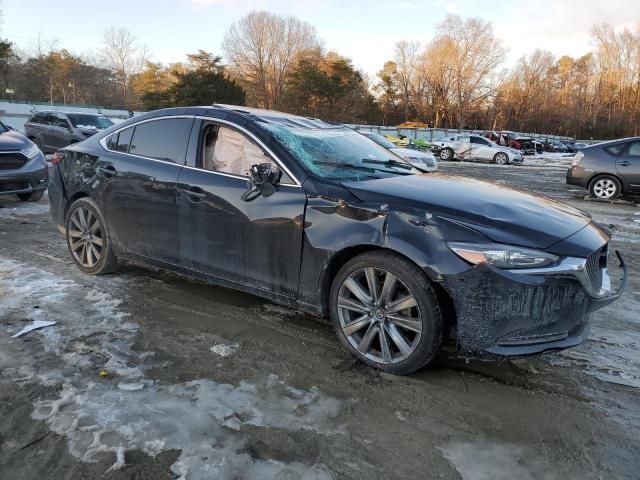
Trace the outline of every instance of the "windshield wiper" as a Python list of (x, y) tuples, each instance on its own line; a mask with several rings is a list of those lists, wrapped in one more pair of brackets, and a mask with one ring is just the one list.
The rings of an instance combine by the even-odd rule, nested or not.
[(394, 166), (407, 169), (411, 169), (415, 167), (405, 162), (400, 161), (392, 159), (383, 160), (366, 158), (362, 160), (363, 162), (379, 164), (387, 166)]
[(368, 172), (372, 173), (376, 171), (376, 169), (357, 164), (325, 161), (316, 161), (312, 163), (323, 165), (327, 165), (341, 167), (354, 169), (359, 170), (364, 170)]

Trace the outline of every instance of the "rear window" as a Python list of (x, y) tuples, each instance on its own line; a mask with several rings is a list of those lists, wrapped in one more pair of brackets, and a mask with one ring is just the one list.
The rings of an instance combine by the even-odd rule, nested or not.
[(186, 156), (186, 151), (193, 119), (189, 118), (176, 118), (174, 119), (165, 119), (150, 121), (136, 125), (129, 147), (129, 153), (156, 159), (178, 163), (183, 163)]

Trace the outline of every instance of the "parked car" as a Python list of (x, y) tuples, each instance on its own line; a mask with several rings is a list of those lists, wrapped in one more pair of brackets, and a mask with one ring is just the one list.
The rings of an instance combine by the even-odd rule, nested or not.
[(576, 153), (571, 166), (567, 171), (566, 178), (567, 184), (587, 188), (591, 197), (611, 200), (623, 195), (640, 193), (640, 137), (633, 137), (606, 142), (584, 147)]
[(51, 153), (70, 144), (82, 141), (101, 130), (111, 127), (114, 123), (102, 114), (49, 111), (34, 112), (25, 124), (25, 132), (28, 138), (38, 145), (41, 150), (46, 153)]
[(47, 188), (48, 178), (48, 169), (44, 156), (35, 144), (22, 135), (0, 121), (0, 195), (15, 195), (21, 200), (34, 202), (40, 200)]
[(364, 135), (385, 148), (386, 148), (409, 162), (418, 169), (425, 171), (436, 171), (438, 167), (437, 161), (432, 153), (410, 148), (402, 148), (397, 146), (388, 140), (383, 136), (373, 132), (359, 131)]
[(628, 281), (621, 254), (617, 254), (626, 274), (618, 290), (612, 289), (607, 270), (610, 233), (582, 212), (558, 202), (496, 184), (438, 173), (423, 174), (373, 141), (347, 127), (282, 113), (232, 106), (162, 109), (131, 119), (54, 154), (49, 195), (53, 220), (66, 237), (71, 257), (80, 270), (92, 275), (115, 271), (120, 260), (135, 260), (220, 285), (245, 291), (320, 316), (330, 316), (340, 341), (352, 354), (366, 364), (400, 375), (414, 371), (432, 360), (452, 331), (462, 352), (520, 355), (573, 346), (586, 338), (590, 313), (618, 298)]
[(453, 160), (458, 159), (476, 161), (491, 161), (501, 165), (505, 165), (511, 163), (520, 165), (523, 161), (523, 154), (518, 150), (501, 146), (484, 137), (477, 135), (471, 135), (461, 134), (433, 142), (435, 153), (439, 155), (441, 160)]

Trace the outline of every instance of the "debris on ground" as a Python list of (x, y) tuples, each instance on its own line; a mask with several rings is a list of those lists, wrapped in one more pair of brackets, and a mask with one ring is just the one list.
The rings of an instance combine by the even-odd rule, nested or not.
[(36, 320), (31, 323), (10, 338), (17, 338), (22, 336), (34, 330), (36, 330), (55, 325), (58, 323), (55, 321), (50, 321)]

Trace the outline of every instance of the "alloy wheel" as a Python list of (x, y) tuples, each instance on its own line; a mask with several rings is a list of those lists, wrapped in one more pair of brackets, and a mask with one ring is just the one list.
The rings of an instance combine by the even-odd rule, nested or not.
[(508, 158), (506, 154), (502, 153), (498, 153), (496, 156), (496, 163), (500, 165), (503, 165), (507, 163), (508, 162)]
[(68, 233), (70, 249), (76, 261), (86, 268), (92, 269), (99, 262), (102, 255), (103, 243), (102, 231), (98, 219), (95, 214), (85, 207), (78, 207), (72, 213), (68, 227)]
[(614, 196), (617, 192), (617, 185), (612, 180), (605, 178), (596, 181), (593, 187), (593, 191), (598, 198), (608, 199)]
[(449, 149), (446, 148), (441, 151), (440, 156), (442, 160), (448, 160), (451, 156), (450, 152), (451, 153)]
[(400, 362), (408, 358), (417, 348), (422, 332), (422, 319), (416, 298), (406, 285), (394, 274), (381, 268), (369, 267), (354, 271), (343, 282), (339, 289), (337, 310), (341, 329), (349, 343), (364, 357), (381, 364), (391, 364)]

